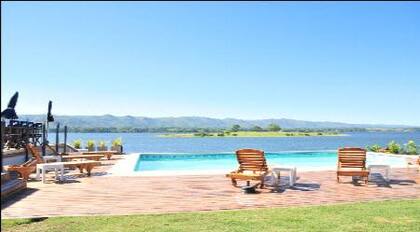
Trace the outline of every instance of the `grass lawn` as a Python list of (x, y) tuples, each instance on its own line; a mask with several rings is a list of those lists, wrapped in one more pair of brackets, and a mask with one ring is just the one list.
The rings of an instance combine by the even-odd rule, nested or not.
[(420, 231), (420, 199), (412, 200), (388, 201), (321, 206), (243, 210), (208, 212), (165, 214), (155, 215), (113, 216), (65, 217), (48, 218), (42, 221), (26, 219), (8, 220), (2, 220), (2, 231), (58, 231), (62, 232), (69, 231), (394, 231)]
[(237, 131), (239, 132), (221, 133), (182, 133), (164, 134), (159, 137), (168, 137), (172, 138), (177, 137), (183, 138), (202, 137), (219, 137), (217, 138), (224, 137), (294, 137), (317, 136), (344, 136), (341, 134), (330, 132), (285, 132), (279, 131), (281, 132), (265, 131)]

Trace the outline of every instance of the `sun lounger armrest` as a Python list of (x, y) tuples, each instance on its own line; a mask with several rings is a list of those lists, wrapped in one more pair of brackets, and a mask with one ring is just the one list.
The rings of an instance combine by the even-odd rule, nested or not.
[(226, 177), (230, 177), (235, 174), (239, 173), (239, 170), (234, 170), (236, 171), (233, 171), (225, 175)]

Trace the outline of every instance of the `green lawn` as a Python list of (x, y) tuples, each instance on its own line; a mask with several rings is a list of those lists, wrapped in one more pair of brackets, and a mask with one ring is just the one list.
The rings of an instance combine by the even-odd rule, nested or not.
[(284, 132), (262, 131), (237, 131), (239, 132), (221, 133), (180, 133), (164, 134), (159, 137), (168, 137), (172, 138), (177, 137), (181, 138), (204, 137), (241, 137), (294, 137), (317, 136), (344, 136), (341, 134), (330, 132)]
[(209, 212), (185, 213), (150, 215), (118, 216), (67, 217), (50, 218), (37, 222), (29, 219), (7, 220), (2, 220), (2, 231), (58, 231), (62, 232), (69, 231), (265, 231), (379, 231), (420, 231), (420, 199), (415, 200), (409, 200), (389, 201), (322, 206), (244, 210)]

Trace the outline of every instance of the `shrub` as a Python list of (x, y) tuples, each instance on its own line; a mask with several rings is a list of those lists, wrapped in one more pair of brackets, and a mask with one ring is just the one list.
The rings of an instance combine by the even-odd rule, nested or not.
[(75, 140), (74, 140), (72, 144), (74, 148), (79, 149), (80, 149), (82, 145), (82, 141), (79, 139)]
[(87, 148), (90, 149), (94, 149), (95, 145), (95, 141), (93, 140), (88, 140), (87, 143)]
[(317, 135), (323, 135), (323, 133), (319, 132), (318, 131)]
[(237, 136), (237, 134), (235, 133), (233, 133), (232, 136)]
[(99, 140), (98, 147), (103, 148), (107, 147), (106, 146), (106, 141), (102, 140), (100, 142)]
[(273, 124), (269, 124), (267, 128), (268, 131), (272, 131), (277, 132), (281, 130), (281, 127), (279, 125), (272, 123)]
[(391, 141), (388, 145), (388, 149), (391, 153), (398, 154), (400, 152), (401, 148), (401, 146), (397, 143), (395, 141)]
[(405, 152), (408, 154), (413, 155), (417, 154), (417, 147), (414, 141), (413, 140), (409, 140), (407, 144), (405, 144)]
[(225, 136), (224, 133), (217, 133), (217, 136)]
[(236, 124), (232, 126), (231, 131), (236, 132), (240, 130), (241, 129), (240, 125)]
[(118, 138), (117, 138), (112, 141), (112, 145), (113, 147), (122, 146), (122, 138), (120, 137)]
[(199, 132), (201, 133), (195, 133), (194, 136), (202, 137), (209, 136), (213, 136), (211, 134), (203, 132)]
[(379, 152), (379, 151), (381, 148), (379, 145), (375, 144), (371, 146), (367, 146), (367, 150), (374, 152)]

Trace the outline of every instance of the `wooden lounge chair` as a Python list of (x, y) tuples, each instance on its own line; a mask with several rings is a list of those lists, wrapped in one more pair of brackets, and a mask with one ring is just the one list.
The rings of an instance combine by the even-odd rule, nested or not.
[[(89, 177), (91, 173), (92, 168), (96, 166), (100, 166), (101, 164), (101, 162), (97, 161), (87, 160), (85, 161), (79, 161), (59, 162), (52, 162), (51, 164), (57, 163), (58, 164), (62, 164), (65, 166), (63, 167), (74, 168), (78, 168), (82, 174), (84, 169), (86, 169)], [(39, 152), (35, 149), (33, 145), (27, 145), (27, 147), (32, 154), (37, 160), (42, 161), (39, 163), (44, 163), (43, 159)]]
[[(111, 151), (96, 151), (94, 152), (77, 152), (63, 153), (63, 156), (77, 156), (96, 157), (101, 157), (99, 158), (105, 157), (109, 160), (110, 160), (113, 154), (118, 154), (118, 153)], [(84, 157), (80, 157), (82, 158)]]
[(264, 154), (264, 151), (251, 149), (242, 149), (236, 151), (237, 161), (238, 159), (239, 166), (238, 170), (232, 172), (226, 175), (226, 177), (230, 177), (233, 185), (236, 186), (237, 184), (237, 180), (246, 180), (248, 186), (251, 180), (255, 180), (260, 181), (260, 188), (264, 188), (264, 178), (268, 173), (268, 168)]
[(27, 180), (29, 179), (29, 175), (34, 172), (35, 172), (36, 168), (36, 166), (38, 163), (39, 162), (35, 159), (31, 159), (26, 162), (20, 165), (10, 165), (7, 169), (8, 172), (13, 172), (11, 171), (17, 172), (19, 173), (22, 178), (22, 179)]
[(407, 157), (406, 160), (407, 164), (407, 168), (409, 168), (411, 166), (417, 166), (417, 171), (420, 171), (420, 154), (419, 156), (415, 158), (413, 157)]
[(361, 148), (354, 148), (348, 147), (346, 148), (342, 148), (338, 149), (338, 157), (337, 178), (337, 182), (339, 182), (339, 176), (358, 176), (363, 178), (367, 185), (368, 180), (369, 172), (366, 168), (366, 150)]
[(81, 174), (82, 172), (83, 174), (83, 170), (86, 170), (88, 176), (91, 176), (91, 170), (96, 166), (100, 166), (102, 162), (90, 160), (85, 160), (87, 161), (77, 161), (59, 162), (55, 162), (55, 163), (64, 165), (64, 167), (71, 168), (78, 168)]
[(63, 161), (78, 159), (86, 159), (91, 160), (98, 161), (103, 157), (105, 156), (101, 155), (90, 155), (76, 154), (72, 154), (72, 153), (69, 155), (62, 155), (61, 157)]
[[(105, 157), (109, 160), (110, 160), (113, 154), (117, 154), (117, 152), (115, 151), (96, 151), (94, 152), (71, 152), (61, 153), (62, 158), (65, 159), (71, 159), (84, 158), (98, 161), (101, 159), (99, 158)], [(54, 148), (49, 145), (46, 145), (46, 147), (58, 155), (58, 153)]]
[(87, 155), (102, 155), (108, 159), (109, 160), (111, 159), (112, 155), (117, 154), (119, 154), (119, 152), (115, 151), (92, 151), (90, 152), (82, 152), (82, 154)]
[(22, 179), (27, 180), (29, 179), (29, 175), (34, 172), (35, 172), (36, 168), (36, 165), (40, 163), (44, 163), (44, 160), (38, 155), (34, 155), (34, 152), (37, 152), (34, 147), (33, 145), (26, 145), (26, 149), (31, 152), (32, 156), (32, 158), (24, 163), (19, 165), (12, 165), (8, 166), (7, 171), (11, 171), (18, 172), (22, 178)]

